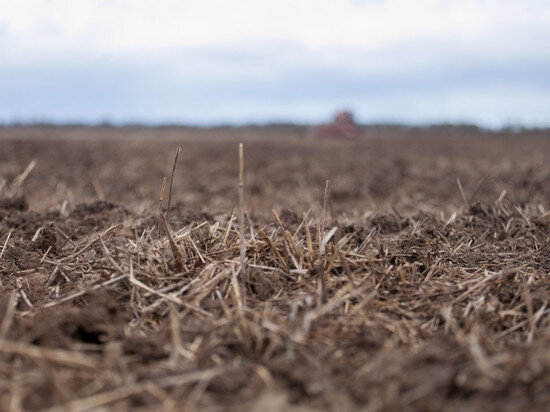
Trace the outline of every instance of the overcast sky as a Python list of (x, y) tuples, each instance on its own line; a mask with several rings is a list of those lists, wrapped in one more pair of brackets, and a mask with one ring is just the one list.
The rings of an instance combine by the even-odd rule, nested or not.
[(317, 122), (327, 120), (336, 109), (350, 108), (361, 122), (405, 122), (419, 124), (438, 122), (467, 122), (493, 127), (515, 124), (550, 127), (550, 2), (545, 0), (213, 0), (0, 0), (0, 121), (86, 121), (213, 124), (279, 121)]

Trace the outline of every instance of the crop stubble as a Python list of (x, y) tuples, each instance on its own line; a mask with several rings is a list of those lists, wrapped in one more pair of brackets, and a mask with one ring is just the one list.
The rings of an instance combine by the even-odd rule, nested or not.
[[(348, 142), (281, 136), (257, 128), (253, 137), (244, 136), (246, 211), (245, 222), (246, 272), (241, 272), (238, 212), (238, 129), (230, 138), (218, 138), (219, 132), (170, 129), (147, 129), (135, 140), (131, 129), (84, 129), (85, 137), (55, 139), (67, 129), (31, 129), (23, 140), (24, 130), (2, 129), (0, 176), (6, 179), (3, 194), (34, 159), (37, 164), (11, 197), (0, 200), (1, 301), (0, 324), (0, 404), (13, 408), (134, 408), (287, 409), (291, 408), (338, 409), (507, 409), (544, 408), (550, 403), (549, 304), (550, 237), (548, 136), (499, 135), (478, 132), (455, 139), (425, 130), (414, 138), (399, 137), (403, 131), (388, 130), (388, 136)], [(183, 146), (174, 181), (169, 234), (158, 235), (158, 196), (163, 176), (169, 175), (176, 145)], [(181, 254), (182, 265), (175, 261), (170, 236)], [(331, 180), (330, 195), (324, 203), (326, 180)]]

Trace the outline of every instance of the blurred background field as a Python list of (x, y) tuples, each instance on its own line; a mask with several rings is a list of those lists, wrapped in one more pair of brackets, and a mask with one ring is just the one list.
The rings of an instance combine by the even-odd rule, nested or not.
[(183, 147), (175, 181), (176, 200), (186, 209), (201, 212), (229, 213), (237, 202), (235, 184), (237, 177), (237, 143), (245, 141), (247, 206), (251, 213), (261, 215), (270, 214), (271, 207), (291, 209), (299, 213), (320, 208), (326, 179), (332, 181), (332, 206), (335, 212), (361, 215), (368, 212), (394, 210), (407, 216), (419, 210), (450, 212), (463, 206), (464, 202), (457, 184), (458, 178), (472, 202), (494, 202), (505, 190), (507, 200), (522, 204), (535, 202), (548, 206), (550, 191), (547, 183), (550, 173), (547, 157), (550, 142), (546, 130), (490, 132), (475, 128), (455, 127), (414, 128), (383, 126), (364, 128), (360, 137), (351, 141), (334, 138), (316, 138), (309, 135), (307, 127), (285, 126), (200, 129), (190, 128), (38, 127), (0, 129), (2, 144), (0, 175), (12, 179), (35, 158), (37, 166), (26, 182), (26, 195), (32, 208), (38, 210), (57, 208), (66, 200), (72, 208), (78, 203), (100, 199), (143, 208), (156, 207), (163, 176), (167, 175), (175, 146)]

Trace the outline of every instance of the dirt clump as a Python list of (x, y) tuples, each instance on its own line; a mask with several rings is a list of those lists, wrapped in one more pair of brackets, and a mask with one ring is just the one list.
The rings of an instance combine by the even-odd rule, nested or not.
[(15, 242), (6, 249), (4, 253), (4, 263), (6, 266), (5, 272), (10, 272), (14, 270), (28, 270), (36, 267), (40, 260), (40, 255), (35, 250), (31, 243), (23, 241)]
[(6, 211), (13, 210), (24, 211), (28, 209), (28, 203), (24, 197), (18, 197), (14, 198), (0, 198), (0, 210), (5, 213)]
[(57, 253), (58, 244), (57, 235), (57, 231), (53, 225), (48, 227), (42, 228), (39, 233), (37, 238), (32, 243), (33, 248), (37, 251), (42, 252), (50, 251), (54, 254)]

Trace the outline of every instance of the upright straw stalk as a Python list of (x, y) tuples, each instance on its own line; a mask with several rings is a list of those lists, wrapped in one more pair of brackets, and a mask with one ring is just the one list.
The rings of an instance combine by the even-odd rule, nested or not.
[(170, 211), (173, 186), (174, 177), (181, 148), (182, 147), (178, 146), (175, 157), (171, 174), (169, 191), (168, 200), (165, 218), (168, 223), (169, 220), (169, 215)]
[(238, 185), (239, 197), (239, 209), (238, 213), (239, 219), (240, 250), (241, 273), (246, 273), (246, 247), (244, 237), (244, 228), (245, 224), (244, 219), (245, 219), (244, 212), (244, 147), (243, 143), (239, 143), (239, 181)]
[(158, 236), (159, 238), (162, 234), (163, 228), (164, 228), (163, 223), (163, 207), (164, 195), (167, 181), (167, 177), (163, 177), (160, 194), (159, 201), (159, 207), (158, 228)]

